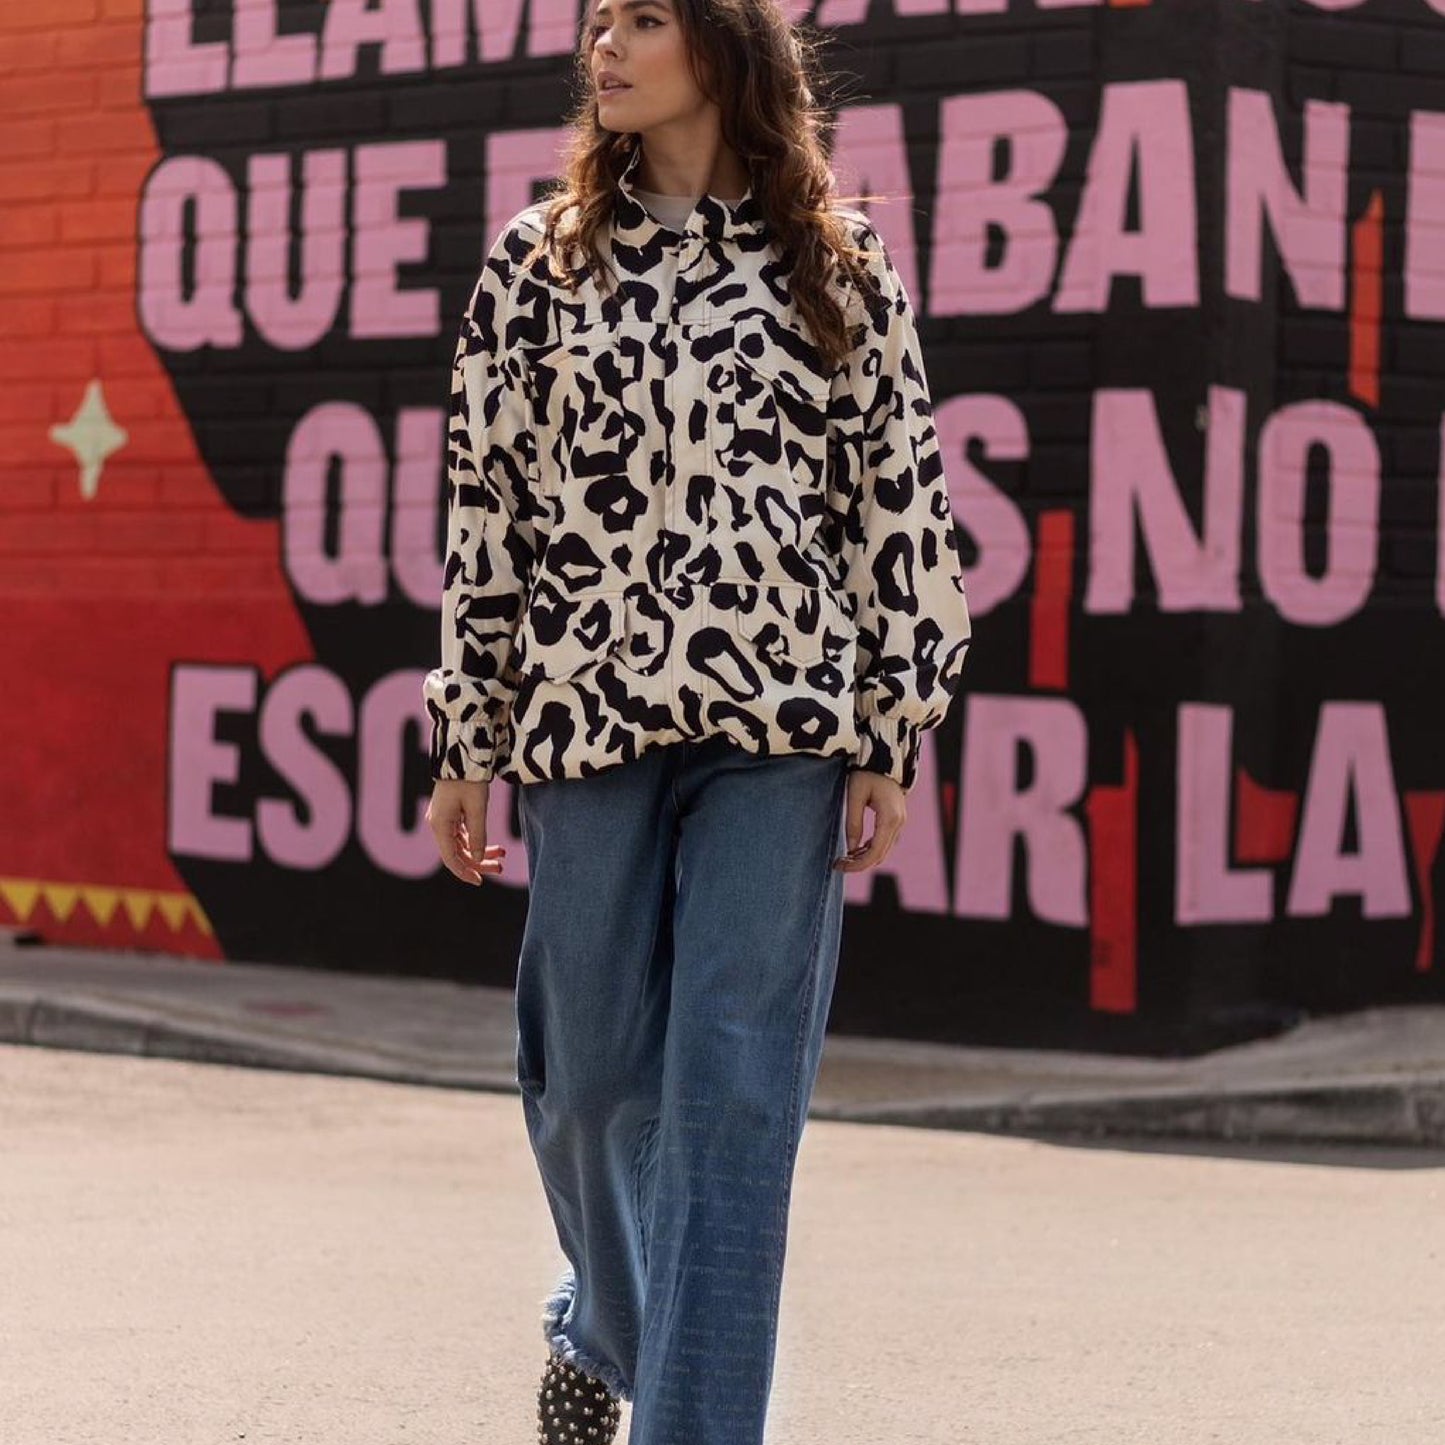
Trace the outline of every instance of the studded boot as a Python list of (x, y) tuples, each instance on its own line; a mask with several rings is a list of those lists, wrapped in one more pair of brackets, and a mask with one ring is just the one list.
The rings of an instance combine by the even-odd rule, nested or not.
[(538, 1440), (541, 1445), (611, 1445), (620, 1423), (620, 1403), (599, 1380), (550, 1352), (538, 1394)]

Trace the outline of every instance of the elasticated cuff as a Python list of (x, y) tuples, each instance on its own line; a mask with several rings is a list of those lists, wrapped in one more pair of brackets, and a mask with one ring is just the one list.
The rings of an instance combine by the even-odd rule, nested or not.
[(866, 714), (855, 719), (861, 746), (851, 767), (883, 774), (898, 782), (906, 793), (915, 782), (920, 744), (920, 728), (906, 720)]
[(433, 726), (430, 747), (431, 774), (434, 780), (471, 780), (490, 781), (494, 775), (495, 753), (493, 732), (485, 723), (460, 721), (439, 710), (433, 703), (427, 702)]

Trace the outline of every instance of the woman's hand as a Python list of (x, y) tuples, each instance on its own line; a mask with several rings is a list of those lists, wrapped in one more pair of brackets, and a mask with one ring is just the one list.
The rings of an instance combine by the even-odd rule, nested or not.
[(440, 779), (435, 782), (426, 817), (434, 834), (442, 860), (448, 869), (463, 881), (479, 886), (485, 874), (500, 874), (506, 849), (503, 845), (486, 846), (486, 817), (489, 783), (483, 780), (454, 780)]
[[(906, 820), (906, 794), (901, 785), (885, 775), (861, 769), (851, 769), (847, 777), (845, 836), (848, 852), (834, 862), (834, 867), (845, 872), (860, 871), (875, 866), (885, 858), (895, 842)], [(874, 815), (873, 829), (865, 847), (862, 841), (864, 807), (870, 808)]]

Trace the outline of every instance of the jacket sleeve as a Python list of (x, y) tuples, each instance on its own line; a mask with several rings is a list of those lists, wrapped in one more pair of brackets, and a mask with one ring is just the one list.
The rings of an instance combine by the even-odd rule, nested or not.
[(830, 401), (829, 513), (845, 567), (844, 588), (852, 601), (858, 634), (854, 713), (862, 745), (851, 767), (883, 773), (910, 790), (915, 780), (922, 731), (942, 722), (957, 686), (971, 631), (955, 529), (913, 309), (881, 238), (865, 219), (854, 224), (857, 243), (865, 247), (880, 296), (869, 301), (850, 295), (853, 347), (834, 379)]
[(506, 732), (516, 678), (508, 667), (512, 643), (529, 587), (536, 550), (536, 493), (531, 481), (535, 458), (520, 363), (509, 328), (516, 256), (531, 241), (512, 224), (505, 228), (486, 259), (462, 319), (451, 372), (446, 456), (448, 508), (440, 636), (440, 665), (425, 676), (422, 692), (432, 725), (430, 754), (434, 779), (491, 779)]

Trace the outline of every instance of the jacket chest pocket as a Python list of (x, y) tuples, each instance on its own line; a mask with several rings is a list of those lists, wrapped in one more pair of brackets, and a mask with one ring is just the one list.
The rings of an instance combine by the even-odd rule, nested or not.
[(796, 330), (758, 315), (737, 320), (731, 353), (732, 385), (725, 388), (717, 404), (714, 437), (721, 479), (730, 493), (734, 511), (751, 511), (750, 499), (760, 497), (757, 489), (786, 484), (791, 505), (797, 510), (799, 523), (822, 512), (827, 476), (827, 416), (831, 382), (813, 345)]
[(593, 324), (580, 328), (556, 343), (523, 350), (524, 374), (537, 455), (537, 482), (543, 496), (553, 498), (600, 481), (623, 487), (635, 475), (646, 429), (644, 401), (645, 334)]

